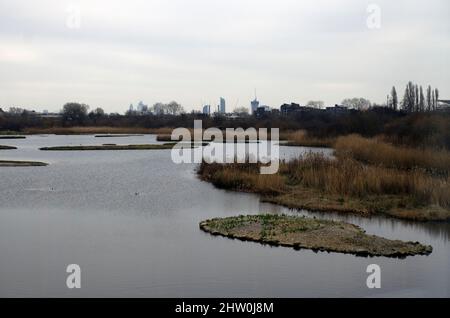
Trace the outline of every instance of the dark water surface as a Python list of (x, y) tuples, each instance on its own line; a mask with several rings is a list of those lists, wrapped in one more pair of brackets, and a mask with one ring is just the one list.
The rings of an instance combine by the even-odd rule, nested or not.
[[(297, 212), (269, 204), (261, 203), (257, 195), (223, 191), (197, 179), (195, 173), (196, 164), (175, 165), (171, 160), (170, 150), (146, 151), (45, 152), (36, 149), (45, 146), (80, 145), (110, 143), (124, 144), (155, 143), (155, 136), (147, 136), (124, 138), (95, 138), (91, 136), (30, 136), (24, 140), (2, 140), (1, 144), (19, 146), (18, 150), (0, 152), (0, 159), (45, 161), (51, 164), (47, 167), (0, 168), (0, 296), (79, 297), (83, 296), (146, 297), (351, 297), (391, 296), (398, 297), (450, 297), (450, 223), (416, 223), (384, 218), (343, 217), (336, 214)], [(207, 218), (258, 213), (290, 213), (345, 220), (362, 226), (369, 233), (397, 239), (417, 241), (434, 246), (431, 256), (417, 256), (404, 259), (364, 258), (333, 253), (318, 253), (266, 246), (211, 236), (199, 230), (198, 223)], [(366, 286), (366, 266), (373, 263), (380, 264), (382, 271), (382, 289), (370, 291)], [(66, 286), (66, 266), (73, 263), (79, 264), (82, 271), (81, 290), (69, 290)], [(310, 150), (305, 148), (281, 147), (282, 157), (291, 157)]]

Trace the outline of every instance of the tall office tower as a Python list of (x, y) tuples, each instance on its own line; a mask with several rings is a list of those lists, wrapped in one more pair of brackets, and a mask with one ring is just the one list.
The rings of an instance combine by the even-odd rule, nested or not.
[(259, 101), (257, 99), (256, 88), (255, 91), (255, 98), (252, 102), (251, 100), (251, 113), (254, 114), (255, 114), (259, 106)]
[(221, 97), (220, 100), (220, 113), (221, 113), (225, 114), (226, 112), (226, 104), (225, 99)]
[(251, 108), (252, 114), (255, 114), (259, 106), (259, 102), (256, 98), (255, 96), (255, 100), (251, 101)]
[(203, 114), (208, 115), (210, 115), (211, 109), (210, 110), (211, 106), (209, 105), (205, 105), (203, 108)]

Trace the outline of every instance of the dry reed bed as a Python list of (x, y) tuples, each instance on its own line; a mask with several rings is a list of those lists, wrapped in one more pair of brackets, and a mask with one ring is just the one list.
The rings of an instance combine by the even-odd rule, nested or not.
[(201, 164), (199, 171), (201, 178), (212, 183), (220, 188), (259, 193), (270, 201), (291, 207), (308, 208), (312, 210), (350, 212), (365, 214), (381, 213), (408, 219), (421, 220), (450, 220), (450, 183), (449, 177), (434, 177), (419, 169), (405, 170), (385, 167), (380, 165), (370, 165), (364, 164), (348, 156), (341, 156), (336, 159), (327, 158), (319, 154), (309, 154), (303, 157), (287, 162), (281, 162), (279, 173), (272, 175), (259, 175), (259, 165), (251, 164)]
[(448, 176), (450, 168), (450, 152), (445, 150), (422, 149), (414, 148), (400, 147), (375, 139), (369, 139), (361, 137), (357, 135), (351, 135), (338, 138), (334, 146), (336, 151), (336, 155), (341, 156), (349, 156), (362, 162), (374, 165), (382, 165), (386, 167), (411, 170), (420, 168), (432, 172), (443, 174)]
[(303, 158), (294, 160), (281, 165), (280, 173), (288, 177), (290, 183), (318, 189), (327, 193), (362, 198), (372, 195), (393, 195), (408, 196), (418, 204), (438, 205), (445, 208), (450, 208), (450, 181), (448, 177), (442, 178), (432, 177), (420, 170), (412, 170), (408, 171), (371, 165), (365, 165), (349, 157), (345, 157), (338, 160), (329, 159), (322, 156), (310, 154)]

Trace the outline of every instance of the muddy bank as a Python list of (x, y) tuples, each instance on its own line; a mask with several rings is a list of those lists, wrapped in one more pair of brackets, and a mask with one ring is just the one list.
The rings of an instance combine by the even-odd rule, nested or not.
[(43, 162), (25, 161), (10, 161), (0, 160), (0, 167), (23, 167), (42, 166), (47, 166), (48, 164)]
[(296, 249), (310, 249), (316, 251), (323, 251), (350, 254), (361, 256), (378, 256), (402, 258), (414, 255), (429, 255), (432, 251), (432, 247), (423, 245), (417, 242), (406, 242), (398, 240), (391, 240), (373, 235), (369, 235), (361, 228), (355, 225), (344, 222), (280, 215), (257, 215), (253, 216), (241, 216), (208, 220), (200, 222), (200, 229), (213, 235), (217, 235), (245, 241), (252, 241), (270, 245), (290, 247)]
[(96, 135), (93, 137), (98, 138), (118, 138), (123, 137), (121, 138), (128, 137), (135, 137), (146, 136), (142, 134), (106, 134), (104, 135)]
[(0, 150), (12, 150), (17, 149), (17, 147), (9, 146), (0, 145)]
[(170, 128), (161, 128), (155, 129), (136, 127), (120, 127), (98, 126), (84, 126), (82, 127), (62, 127), (40, 128), (34, 127), (26, 128), (22, 133), (31, 135), (36, 134), (45, 134), (68, 135), (98, 134), (137, 134), (166, 133)]
[(26, 139), (26, 137), (25, 136), (13, 135), (6, 135), (4, 136), (0, 136), (0, 139)]
[[(45, 151), (87, 151), (110, 150), (157, 150), (172, 149), (177, 143), (166, 143), (164, 144), (152, 144), (130, 145), (119, 145), (109, 144), (89, 146), (67, 146), (45, 147), (39, 149)], [(192, 148), (196, 146), (195, 144), (190, 144), (188, 143), (182, 146), (185, 148)]]

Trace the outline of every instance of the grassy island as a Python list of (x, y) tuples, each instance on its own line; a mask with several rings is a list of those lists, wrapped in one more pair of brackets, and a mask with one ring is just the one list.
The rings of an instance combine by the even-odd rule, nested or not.
[(270, 245), (290, 247), (297, 249), (310, 249), (316, 251), (323, 251), (350, 254), (361, 256), (381, 256), (402, 258), (413, 255), (429, 255), (432, 251), (432, 247), (423, 245), (417, 242), (407, 242), (389, 239), (367, 234), (358, 226), (343, 222), (281, 215), (257, 215), (253, 216), (240, 216), (207, 220), (200, 223), (200, 228), (208, 233), (245, 241), (252, 241)]

